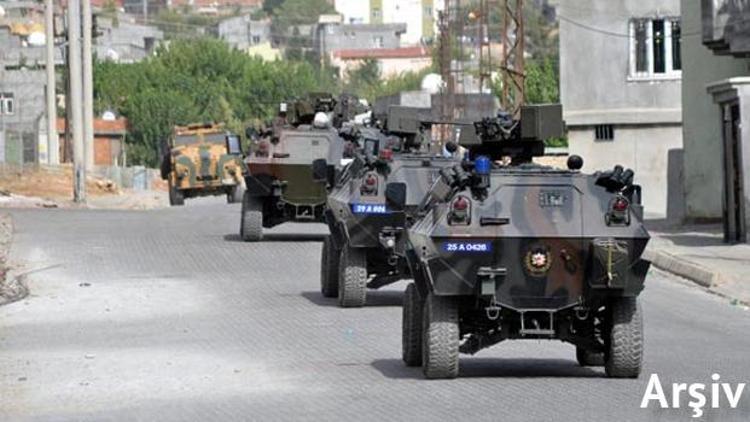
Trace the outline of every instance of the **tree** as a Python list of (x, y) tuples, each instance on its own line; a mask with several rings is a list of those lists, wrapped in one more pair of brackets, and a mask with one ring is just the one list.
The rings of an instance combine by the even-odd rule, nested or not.
[(283, 2), (284, 4), (284, 0), (265, 0), (263, 1), (262, 10), (264, 11), (269, 15), (273, 14), (274, 10), (278, 8)]
[(293, 26), (304, 25), (309, 25), (317, 23), (320, 15), (327, 14), (336, 13), (335, 8), (326, 0), (286, 0), (278, 7), (273, 9), (273, 28), (274, 34), (278, 37), (285, 37), (289, 28)]
[(245, 125), (272, 118), (279, 102), (317, 89), (316, 72), (307, 62), (264, 62), (232, 49), (221, 41), (212, 39), (174, 40), (168, 47), (160, 48), (154, 57), (136, 64), (120, 64), (97, 61), (94, 74), (96, 111), (112, 110), (129, 119), (128, 153), (130, 163), (153, 166), (157, 163), (162, 144), (169, 136), (174, 126), (209, 121), (225, 123), (230, 130), (241, 134)]

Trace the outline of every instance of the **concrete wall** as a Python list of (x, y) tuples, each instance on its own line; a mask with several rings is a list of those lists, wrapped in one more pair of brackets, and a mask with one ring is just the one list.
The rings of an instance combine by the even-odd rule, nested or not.
[[(643, 202), (648, 214), (655, 217), (665, 217), (667, 209), (669, 150), (682, 148), (682, 90), (679, 72), (672, 74), (662, 74), (646, 79), (631, 74), (631, 58), (630, 23), (632, 19), (649, 18), (679, 18), (680, 12), (680, 0), (628, 0), (622, 1), (588, 0), (561, 0), (558, 11), (560, 16), (560, 68), (561, 98), (564, 108), (564, 116), (569, 127), (570, 153), (583, 156), (585, 162), (584, 171), (590, 172), (609, 169), (618, 163), (635, 171), (637, 181), (644, 189)], [(614, 125), (614, 141), (595, 141), (595, 125)]]
[(254, 45), (267, 43), (271, 41), (271, 28), (270, 21), (255, 21), (251, 20), (250, 15), (245, 15), (226, 19), (220, 22), (216, 27), (217, 36), (233, 47), (241, 50), (245, 50)]
[(680, 17), (680, 0), (634, 0), (620, 1), (584, 0), (560, 0), (560, 62), (561, 92), (567, 123), (572, 124), (637, 123), (678, 123), (681, 119), (681, 84), (679, 79), (663, 81), (635, 81), (629, 78), (630, 60), (629, 23), (632, 18), (665, 17)]
[(583, 171), (591, 173), (596, 171), (607, 170), (618, 164), (635, 171), (635, 181), (643, 187), (643, 202), (647, 216), (661, 218), (666, 217), (668, 192), (668, 156), (670, 150), (682, 148), (681, 127), (677, 125), (656, 125), (651, 127), (639, 126), (615, 126), (615, 135), (613, 141), (595, 141), (594, 128), (578, 128), (569, 130), (569, 152), (584, 157)]
[(401, 36), (406, 29), (404, 25), (398, 24), (368, 25), (370, 24), (343, 25), (339, 24), (322, 24), (318, 26), (316, 34), (317, 50), (322, 54), (328, 55), (335, 50), (348, 49), (371, 49), (376, 48), (373, 40), (377, 37), (381, 37), (383, 41), (382, 48), (398, 48), (401, 44)]
[[(686, 218), (720, 218), (722, 214), (722, 198), (723, 174), (721, 117), (720, 110), (706, 90), (707, 85), (718, 80), (741, 75), (748, 75), (748, 60), (717, 56), (703, 44), (700, 36), (683, 37), (682, 49), (683, 53), (683, 114), (684, 172), (684, 186), (686, 206)], [(701, 33), (701, 3), (695, 0), (682, 0), (683, 33)]]
[(115, 24), (111, 20), (102, 18), (98, 22), (102, 34), (95, 39), (95, 54), (102, 59), (125, 63), (131, 63), (140, 61), (152, 54), (154, 50), (164, 39), (163, 32), (156, 27), (131, 23), (132, 22), (121, 21)]

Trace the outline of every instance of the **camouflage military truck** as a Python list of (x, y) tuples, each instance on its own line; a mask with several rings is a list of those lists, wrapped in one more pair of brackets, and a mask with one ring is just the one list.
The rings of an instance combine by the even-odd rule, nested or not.
[[(442, 168), (449, 168), (459, 161), (455, 158), (449, 158), (410, 151), (420, 146), (413, 145), (413, 137), (395, 143), (376, 129), (361, 129), (361, 149), (352, 163), (345, 168), (341, 177), (331, 190), (327, 202), (326, 220), (331, 234), (324, 239), (321, 260), (321, 292), (324, 297), (338, 297), (338, 304), (343, 307), (360, 307), (365, 305), (367, 289), (377, 289), (396, 282), (409, 276), (404, 255), (405, 229), (412, 220), (417, 207)], [(404, 206), (396, 208), (392, 204), (399, 195), (405, 195)], [(408, 151), (401, 151), (402, 144)]]
[(245, 159), (246, 170), (245, 177), (247, 189), (243, 198), (240, 231), (241, 238), (246, 241), (260, 241), (263, 236), (263, 228), (270, 228), (285, 222), (323, 222), (327, 187), (326, 180), (314, 180), (312, 163), (319, 158), (331, 163), (326, 170), (332, 172), (341, 164), (344, 153), (344, 142), (330, 122), (330, 116), (335, 106), (335, 99), (329, 96), (317, 96), (308, 101), (299, 101), (281, 108), (281, 112), (274, 125), (274, 129), (256, 142), (252, 151)]
[(240, 202), (244, 192), (242, 176), (243, 165), (241, 155), (240, 138), (226, 131), (222, 125), (208, 124), (197, 124), (182, 127), (176, 126), (168, 142), (167, 151), (163, 158), (161, 166), (161, 177), (169, 182), (169, 198), (171, 206), (183, 205), (185, 198), (204, 196), (226, 195), (229, 203)]
[[(643, 225), (643, 209), (640, 203), (640, 187), (633, 184), (633, 171), (620, 168), (591, 175), (581, 173), (582, 158), (571, 156), (566, 171), (531, 164), (531, 158), (544, 152), (541, 139), (557, 135), (562, 128), (560, 107), (549, 106), (525, 108), (520, 123), (508, 117), (477, 123), (481, 144), (468, 147), (476, 159), (442, 172), (421, 205), (422, 217), (407, 230), (407, 259), (415, 282), (407, 287), (403, 307), (403, 359), (408, 366), (422, 366), (426, 378), (451, 378), (458, 375), (459, 353), (472, 353), (508, 339), (556, 339), (575, 344), (580, 365), (603, 366), (609, 377), (637, 377), (640, 373), (643, 348), (641, 309), (638, 300), (650, 264), (640, 258), (650, 237)], [(501, 157), (511, 157), (511, 165), (497, 165)]]

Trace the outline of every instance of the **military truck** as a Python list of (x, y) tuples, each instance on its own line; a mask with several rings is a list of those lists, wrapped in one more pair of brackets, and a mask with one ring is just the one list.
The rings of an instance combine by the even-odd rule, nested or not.
[(638, 296), (643, 289), (649, 262), (640, 259), (650, 237), (643, 225), (640, 187), (633, 183), (633, 171), (620, 168), (593, 174), (582, 174), (582, 158), (570, 156), (567, 169), (554, 169), (532, 164), (532, 158), (544, 152), (543, 138), (558, 136), (562, 128), (561, 108), (557, 106), (524, 107), (520, 122), (507, 115), (476, 123), (480, 144), (468, 146), (473, 159), (442, 172), (420, 206), (421, 218), (407, 229), (407, 259), (414, 282), (407, 287), (404, 298), (402, 341), (403, 360), (408, 366), (422, 366), (426, 378), (453, 378), (459, 374), (459, 353), (473, 353), (507, 339), (557, 339), (576, 345), (578, 363), (587, 366), (604, 366), (609, 377), (636, 377), (640, 374), (643, 349), (642, 316)]
[(207, 196), (226, 195), (229, 203), (240, 202), (244, 193), (242, 153), (239, 137), (228, 132), (222, 124), (193, 124), (186, 126), (176, 126), (168, 141), (161, 165), (161, 177), (168, 181), (170, 206), (183, 206), (185, 198)]
[[(341, 177), (331, 190), (327, 201), (326, 220), (331, 234), (324, 239), (321, 260), (321, 292), (324, 297), (338, 297), (338, 304), (343, 307), (360, 307), (365, 305), (367, 289), (377, 289), (396, 282), (409, 276), (404, 255), (404, 230), (413, 219), (417, 207), (441, 169), (450, 167), (458, 162), (457, 158), (449, 158), (408, 150), (394, 152), (394, 144), (389, 144), (390, 139), (374, 129), (362, 130), (362, 150), (344, 170)], [(400, 203), (399, 195), (404, 195), (402, 206), (393, 207), (394, 199)]]
[(247, 189), (242, 200), (240, 235), (244, 241), (258, 241), (263, 238), (263, 228), (270, 228), (286, 222), (323, 222), (326, 197), (326, 181), (313, 179), (312, 163), (317, 159), (324, 159), (329, 164), (327, 171), (334, 172), (336, 168), (340, 168), (345, 148), (344, 143), (331, 123), (331, 117), (335, 110), (336, 100), (332, 97), (317, 94), (305, 100), (299, 100), (289, 104), (282, 104), (279, 115), (274, 122), (272, 131), (264, 133), (255, 143), (253, 150), (245, 159), (245, 180)]

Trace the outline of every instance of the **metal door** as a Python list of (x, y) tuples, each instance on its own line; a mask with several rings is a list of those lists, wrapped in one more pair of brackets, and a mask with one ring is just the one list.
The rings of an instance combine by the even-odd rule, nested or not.
[(740, 123), (740, 107), (738, 103), (724, 105), (723, 112), (724, 134), (723, 138), (724, 166), (724, 225), (725, 241), (731, 243), (743, 243), (747, 241), (747, 228), (745, 222), (744, 195)]

